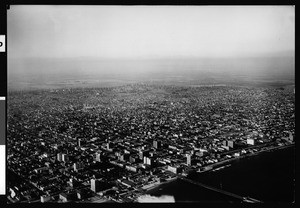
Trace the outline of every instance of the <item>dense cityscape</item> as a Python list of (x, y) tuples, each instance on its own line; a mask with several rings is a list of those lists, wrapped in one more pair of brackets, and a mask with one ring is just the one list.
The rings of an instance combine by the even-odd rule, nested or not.
[[(130, 84), (124, 86), (101, 88), (77, 88), (23, 91), (13, 91), (8, 93), (7, 150), (7, 164), (9, 175), (7, 197), (9, 203), (28, 202), (137, 202), (139, 198), (158, 185), (180, 178), (188, 180), (189, 174), (195, 172), (199, 173), (221, 169), (232, 161), (275, 149), (294, 145), (295, 127), (295, 86), (235, 86), (231, 85), (183, 86), (140, 84)], [(256, 201), (251, 199), (243, 199), (243, 201)]]

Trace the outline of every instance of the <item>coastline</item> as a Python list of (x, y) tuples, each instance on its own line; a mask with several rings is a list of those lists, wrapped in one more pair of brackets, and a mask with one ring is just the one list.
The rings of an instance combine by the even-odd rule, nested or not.
[(213, 168), (209, 170), (207, 170), (196, 172), (200, 173), (212, 171), (214, 170), (217, 171), (215, 168), (219, 168), (228, 164), (237, 160), (238, 160), (255, 156), (264, 153), (279, 150), (284, 149), (295, 146), (295, 143), (290, 144), (281, 146), (270, 147), (266, 149), (251, 153), (246, 154), (236, 157), (235, 157), (225, 160), (215, 163), (205, 166), (204, 167), (212, 166), (211, 167)]
[[(266, 149), (252, 153), (233, 158), (223, 161), (222, 161), (216, 165), (211, 169), (206, 171), (200, 172), (196, 172), (199, 174), (206, 172), (207, 173), (213, 171), (217, 172), (218, 171), (224, 169), (219, 167), (223, 167), (229, 164), (231, 165), (231, 163), (240, 159), (251, 158), (251, 157), (259, 155), (263, 153), (276, 151), (293, 147), (295, 146), (295, 143), (292, 143), (292, 144), (280, 146), (270, 147)], [(171, 182), (173, 182), (178, 179), (187, 178), (188, 178), (189, 174), (187, 176), (179, 175), (178, 175), (170, 180), (158, 184), (151, 187), (145, 191), (145, 194), (150, 194), (151, 196), (151, 193), (147, 193), (161, 187)], [(258, 201), (259, 200), (251, 199), (252, 198), (248, 199), (252, 202)], [(186, 180), (183, 181), (185, 181), (191, 184), (192, 184), (190, 181)]]
[(146, 195), (147, 193), (148, 192), (157, 188), (163, 185), (165, 185), (174, 181), (178, 179), (180, 177), (176, 176), (173, 178), (169, 179), (169, 180), (158, 183), (146, 189), (145, 190)]

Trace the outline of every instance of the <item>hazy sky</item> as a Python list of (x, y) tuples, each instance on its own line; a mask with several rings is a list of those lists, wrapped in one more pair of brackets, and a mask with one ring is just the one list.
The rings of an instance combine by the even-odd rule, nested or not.
[(118, 57), (149, 57), (182, 56), (205, 57), (248, 56), (278, 53), (295, 50), (295, 8), (291, 6), (178, 6), (31, 6), (13, 5), (8, 12), (8, 58), (25, 57), (102, 57), (107, 58)]

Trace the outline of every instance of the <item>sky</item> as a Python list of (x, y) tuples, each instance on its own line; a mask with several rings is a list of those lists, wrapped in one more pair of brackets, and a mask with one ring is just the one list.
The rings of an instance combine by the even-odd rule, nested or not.
[(12, 5), (7, 14), (8, 57), (21, 59), (30, 58), (65, 58), (88, 57), (113, 58), (194, 57), (214, 57), (269, 56), (290, 52), (295, 50), (295, 7), (291, 6), (52, 6), (30, 5)]

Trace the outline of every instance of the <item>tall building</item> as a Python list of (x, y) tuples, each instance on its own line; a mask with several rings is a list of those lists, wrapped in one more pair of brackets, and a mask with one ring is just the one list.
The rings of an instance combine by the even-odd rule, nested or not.
[(62, 153), (58, 153), (57, 155), (57, 159), (58, 161), (62, 161)]
[(156, 149), (160, 149), (161, 147), (161, 142), (156, 140), (154, 140), (153, 143), (154, 148)]
[(152, 164), (153, 166), (153, 158), (148, 158), (147, 160), (147, 164), (151, 166)]
[(153, 158), (148, 157), (144, 157), (144, 164), (151, 165), (149, 166), (153, 165)]
[(67, 154), (62, 154), (62, 161), (64, 162), (68, 162), (69, 160), (69, 158)]
[(191, 166), (192, 160), (192, 156), (193, 155), (189, 154), (187, 156), (187, 165), (190, 166)]
[(94, 192), (99, 192), (100, 188), (100, 181), (96, 179), (91, 179), (91, 190)]
[(146, 164), (147, 164), (147, 157), (144, 157), (143, 159), (143, 163)]
[(229, 148), (234, 148), (234, 141), (230, 140), (227, 142), (227, 146), (231, 147)]
[(101, 153), (99, 152), (97, 152), (95, 156), (95, 160), (98, 162), (101, 162)]

